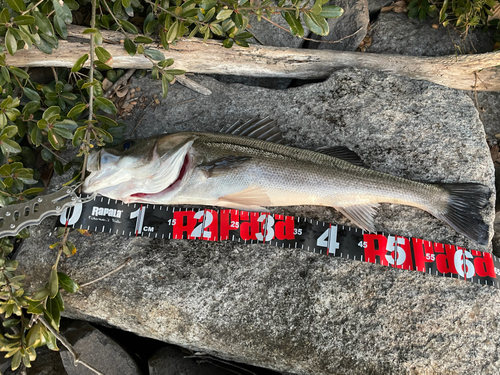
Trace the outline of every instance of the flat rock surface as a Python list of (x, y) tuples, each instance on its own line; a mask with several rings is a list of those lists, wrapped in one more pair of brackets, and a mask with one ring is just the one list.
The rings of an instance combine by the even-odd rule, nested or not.
[[(73, 232), (70, 236), (78, 250), (76, 255), (61, 262), (59, 268), (79, 283), (89, 282), (121, 265), (129, 256), (133, 260), (118, 272), (71, 295), (65, 294), (66, 317), (98, 322), (223, 358), (298, 374), (379, 374), (411, 372), (422, 373), (499, 373), (500, 364), (498, 357), (500, 292), (494, 288), (435, 276), (263, 245), (246, 245), (230, 242), (168, 241), (97, 234), (87, 238)], [(217, 131), (239, 119), (270, 115), (277, 119), (286, 139), (294, 146), (305, 147), (344, 145), (358, 152), (369, 167), (415, 180), (447, 182), (479, 182), (494, 188), (493, 168), (481, 122), (470, 98), (464, 93), (428, 83), (360, 70), (343, 70), (325, 82), (282, 91), (222, 84), (208, 77), (192, 77), (215, 93), (207, 98), (175, 84), (161, 106), (135, 111), (136, 121), (144, 116), (136, 131), (138, 137), (185, 130)], [(404, 206), (384, 205), (375, 219), (377, 228), (390, 233), (477, 248), (474, 244), (425, 212)], [(57, 240), (48, 236), (54, 220), (48, 219), (42, 225), (32, 228), (32, 235), (22, 246), (17, 256), (21, 270), (26, 273), (26, 290), (32, 290), (46, 281), (56, 254), (47, 247)], [(292, 207), (273, 210), (345, 224), (349, 222), (331, 208)], [(141, 87), (140, 94), (150, 99), (161, 87), (156, 81), (142, 80), (132, 82), (132, 87)], [(485, 214), (488, 223), (493, 221), (492, 204)]]

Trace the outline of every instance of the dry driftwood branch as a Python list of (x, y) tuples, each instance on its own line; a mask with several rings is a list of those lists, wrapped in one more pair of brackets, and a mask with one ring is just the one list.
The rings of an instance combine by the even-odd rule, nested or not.
[[(348, 67), (364, 68), (417, 79), (425, 80), (456, 89), (488, 91), (500, 91), (500, 51), (485, 54), (436, 57), (424, 57), (316, 50), (271, 47), (267, 46), (252, 46), (245, 48), (235, 46), (229, 49), (223, 47), (221, 42), (209, 39), (206, 43), (194, 38), (180, 41), (168, 51), (158, 48), (166, 57), (176, 59), (173, 67), (194, 73), (237, 75), (241, 76), (309, 79), (326, 78), (335, 70)], [(38, 67), (42, 66), (71, 67), (78, 57), (89, 51), (88, 35), (81, 35), (82, 27), (71, 25), (68, 28), (68, 41), (61, 40), (59, 44), (60, 48), (51, 55), (44, 54), (35, 48), (18, 51), (14, 57), (7, 56), (7, 64), (19, 67)], [(106, 42), (106, 49), (113, 55), (113, 68), (144, 69), (152, 68), (151, 62), (142, 56), (130, 57), (119, 41), (123, 39), (122, 33), (102, 30), (102, 34)]]

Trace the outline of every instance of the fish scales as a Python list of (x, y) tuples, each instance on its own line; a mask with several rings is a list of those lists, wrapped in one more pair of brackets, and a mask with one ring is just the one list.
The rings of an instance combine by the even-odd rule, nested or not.
[[(336, 208), (361, 228), (375, 232), (374, 217), (378, 203), (391, 203), (407, 205), (422, 209), (449, 224), (454, 229), (481, 244), (486, 244), (490, 236), (487, 225), (481, 215), (481, 210), (487, 206), (491, 192), (486, 186), (476, 183), (454, 184), (433, 184), (417, 182), (358, 166), (358, 162), (351, 152), (327, 147), (317, 151), (296, 148), (281, 144), (283, 140), (271, 121), (253, 120), (230, 128), (232, 133), (182, 132), (136, 141), (127, 141), (117, 148), (94, 151), (89, 156), (89, 175), (84, 184), (84, 192), (96, 193), (128, 203), (178, 204), (206, 205), (249, 210), (262, 210), (267, 206), (322, 205)], [(258, 139), (245, 136), (254, 134)]]

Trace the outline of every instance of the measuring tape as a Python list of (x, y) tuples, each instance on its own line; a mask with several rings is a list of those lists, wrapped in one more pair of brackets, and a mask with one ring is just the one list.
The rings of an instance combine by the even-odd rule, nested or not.
[(355, 260), (402, 269), (418, 271), (434, 275), (455, 278), (500, 288), (500, 259), (490, 253), (467, 249), (457, 246), (381, 233), (375, 234), (366, 232), (361, 229), (297, 217), (258, 212), (252, 212), (230, 209), (197, 209), (147, 204), (128, 204), (103, 197), (94, 197), (92, 201), (77, 204), (66, 209), (59, 218), (57, 226), (61, 227), (68, 226), (74, 228), (126, 236), (139, 236), (162, 239), (191, 239), (213, 241), (233, 241), (246, 244), (263, 243), (287, 249), (299, 249), (329, 256)]

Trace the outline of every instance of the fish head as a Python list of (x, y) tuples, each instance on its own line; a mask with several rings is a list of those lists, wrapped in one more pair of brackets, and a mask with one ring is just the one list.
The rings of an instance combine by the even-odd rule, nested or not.
[(87, 168), (90, 174), (86, 179), (83, 186), (83, 191), (90, 194), (95, 192), (109, 198), (122, 200), (126, 203), (155, 201), (160, 199), (164, 201), (176, 192), (186, 180), (192, 170), (192, 157), (191, 147), (196, 137), (191, 133), (178, 133), (140, 140), (130, 140), (123, 142), (119, 147), (96, 150), (89, 154)]

